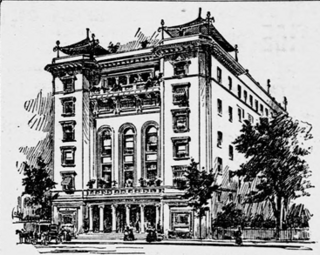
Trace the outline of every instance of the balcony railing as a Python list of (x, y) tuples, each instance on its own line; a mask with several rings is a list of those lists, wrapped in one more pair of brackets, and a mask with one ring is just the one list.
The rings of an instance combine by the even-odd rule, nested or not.
[(92, 189), (86, 190), (86, 192), (87, 196), (91, 196), (108, 195), (119, 195), (138, 194), (144, 194), (142, 195), (149, 194), (160, 194), (164, 192), (164, 188), (166, 187), (131, 187), (127, 188), (114, 188), (96, 189)]

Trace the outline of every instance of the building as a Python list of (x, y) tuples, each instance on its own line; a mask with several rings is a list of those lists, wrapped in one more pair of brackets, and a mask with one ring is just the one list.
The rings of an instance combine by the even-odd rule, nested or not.
[(59, 193), (59, 197), (54, 201), (53, 218), (56, 223), (73, 224), (77, 230), (81, 231), (85, 220), (88, 220), (89, 231), (121, 231), (125, 225), (134, 224), (139, 221), (142, 233), (148, 223), (166, 229), (190, 232), (197, 236), (198, 230), (198, 220), (181, 196), (183, 192), (179, 189), (186, 168), (193, 157), (199, 163), (199, 168), (214, 169), (223, 187), (221, 193), (215, 194), (211, 203), (211, 209), (203, 222), (208, 230), (211, 225), (211, 220), (221, 208), (222, 204), (229, 200), (237, 200), (241, 194), (241, 181), (229, 177), (229, 170), (236, 169), (243, 160), (236, 152), (231, 142), (238, 136), (244, 118), (256, 123), (260, 117), (269, 117), (272, 111), (286, 110), (269, 95), (270, 82), (266, 91), (239, 62), (237, 56), (237, 46), (232, 46), (219, 32), (213, 24), (213, 19), (208, 12), (206, 19), (201, 18), (201, 11), (199, 17), (190, 22), (175, 26), (167, 26), (161, 21), (160, 33), (161, 40), (141, 35), (136, 41), (123, 45), (110, 44), (107, 49), (103, 48), (94, 37), (89, 38), (89, 32), (84, 40), (69, 46), (60, 47), (59, 40), (55, 49), (57, 56), (45, 69), (53, 75), (54, 115), (54, 181), (58, 183), (55, 193)]

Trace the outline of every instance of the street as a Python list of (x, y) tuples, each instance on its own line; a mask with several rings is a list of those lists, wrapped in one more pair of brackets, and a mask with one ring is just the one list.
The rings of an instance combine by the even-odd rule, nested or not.
[(280, 248), (279, 246), (271, 247), (265, 248), (267, 247), (249, 245), (237, 246), (231, 244), (214, 246), (210, 245), (192, 244), (184, 245), (171, 243), (167, 244), (156, 243), (146, 244), (136, 243), (111, 244), (91, 244), (93, 243), (83, 244), (71, 243), (58, 245), (52, 244), (48, 246), (37, 245), (34, 247), (31, 245), (19, 245), (19, 248), (28, 246), (28, 249), (34, 248), (41, 254), (73, 254), (77, 255), (84, 254), (135, 254), (160, 255), (161, 254), (198, 255), (205, 255), (209, 254), (222, 255), (228, 254), (245, 255), (253, 253), (255, 254), (259, 253), (259, 255), (268, 254), (286, 255), (289, 254), (307, 254), (305, 255), (317, 254), (315, 248), (315, 244), (292, 245), (288, 244), (288, 246), (284, 245)]

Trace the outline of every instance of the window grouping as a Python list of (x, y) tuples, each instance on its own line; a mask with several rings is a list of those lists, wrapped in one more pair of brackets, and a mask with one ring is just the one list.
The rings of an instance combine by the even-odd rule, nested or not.
[(98, 185), (102, 188), (108, 188), (112, 187), (112, 151), (113, 153), (112, 146), (112, 133), (111, 129), (106, 129), (101, 132), (100, 140), (101, 148), (100, 152), (101, 162), (101, 175), (103, 182)]
[(123, 136), (123, 154), (119, 154), (122, 155), (123, 168), (123, 172), (124, 178), (123, 177), (124, 186), (127, 187), (131, 187), (133, 186), (134, 178), (134, 170), (135, 148), (135, 138), (136, 134), (133, 128), (128, 128), (124, 131)]
[(156, 179), (158, 176), (158, 131), (156, 127), (154, 126), (150, 126), (146, 129), (145, 144), (145, 167), (146, 173), (145, 175), (147, 179), (152, 180)]

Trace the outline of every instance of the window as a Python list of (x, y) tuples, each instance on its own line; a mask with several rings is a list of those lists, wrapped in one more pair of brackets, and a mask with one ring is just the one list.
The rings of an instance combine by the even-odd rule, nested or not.
[(232, 90), (232, 79), (229, 75), (228, 78), (229, 85), (228, 83), (229, 87), (229, 90)]
[(234, 156), (233, 146), (231, 145), (229, 145), (229, 159), (232, 160), (233, 160)]
[(223, 168), (223, 162), (222, 158), (218, 157), (217, 158), (217, 169), (219, 173), (221, 173)]
[(111, 164), (109, 165), (102, 165), (102, 179), (104, 179), (105, 183), (104, 188), (111, 188), (112, 186), (112, 166)]
[(75, 132), (74, 130), (76, 123), (75, 121), (63, 121), (59, 123), (62, 125), (63, 136), (63, 140), (61, 141), (66, 142), (75, 141)]
[(75, 104), (76, 98), (74, 97), (65, 97), (60, 99), (62, 104), (62, 116), (74, 116), (75, 114)]
[(182, 58), (181, 57), (177, 57), (179, 58), (175, 61), (171, 62), (173, 66), (174, 70), (174, 76), (184, 76), (188, 74), (189, 70), (189, 66), (191, 63), (191, 61), (187, 60), (182, 60)]
[(240, 190), (242, 183), (241, 179), (240, 178), (238, 181), (238, 186)]
[(124, 131), (123, 142), (123, 161), (124, 179), (123, 179), (125, 187), (131, 187), (133, 186), (134, 178), (134, 164), (135, 144), (135, 132), (132, 128), (128, 128)]
[(238, 98), (241, 99), (242, 94), (241, 87), (242, 86), (238, 85)]
[(258, 113), (258, 107), (259, 105), (258, 100), (255, 100), (255, 109)]
[(228, 194), (228, 198), (230, 202), (233, 201), (233, 195), (234, 194), (230, 193)]
[(248, 119), (251, 124), (253, 124), (254, 120), (253, 116), (252, 115), (248, 113)]
[(249, 101), (251, 108), (253, 105), (253, 98), (251, 94), (249, 97)]
[(173, 137), (172, 139), (171, 137), (173, 144), (173, 155), (174, 159), (189, 159), (189, 145), (190, 137)]
[(176, 166), (172, 166), (173, 178), (173, 184), (176, 188), (181, 189), (185, 188), (186, 183), (186, 179), (185, 174), (187, 170), (187, 165), (180, 165)]
[(70, 93), (74, 92), (75, 88), (75, 83), (76, 77), (74, 76), (70, 77), (66, 77), (61, 79), (61, 80), (63, 84), (63, 89), (64, 93)]
[(238, 108), (238, 118), (239, 122), (242, 122), (242, 109), (240, 108)]
[(75, 153), (76, 147), (74, 146), (62, 146), (64, 147), (60, 147), (61, 153), (61, 160), (62, 166), (67, 167), (71, 167), (75, 166)]
[(222, 81), (222, 72), (220, 68), (218, 66), (217, 68), (217, 79), (218, 83), (221, 83)]
[(106, 130), (102, 132), (101, 136), (102, 152), (101, 150), (102, 155), (106, 157), (110, 157), (111, 159), (112, 153), (112, 141), (111, 134), (110, 130)]
[(230, 105), (228, 110), (229, 116), (229, 121), (232, 122), (233, 120), (233, 109)]
[(66, 192), (70, 191), (74, 191), (75, 189), (75, 180), (76, 172), (72, 171), (69, 171), (65, 172), (61, 172), (62, 180), (61, 184), (62, 188), (62, 190), (66, 191)]
[(157, 150), (158, 144), (157, 129), (154, 127), (149, 127), (151, 128), (147, 129), (146, 142), (146, 151), (149, 152), (156, 152)]
[(220, 202), (221, 202), (221, 192), (217, 192), (217, 201)]
[(217, 99), (217, 110), (219, 115), (222, 116), (222, 103), (221, 99)]
[(267, 118), (269, 116), (269, 112), (267, 108), (265, 108), (265, 113)]
[(186, 108), (187, 109), (175, 109), (171, 110), (173, 119), (173, 129), (175, 133), (179, 133), (188, 132), (189, 130), (189, 114), (190, 110)]
[(223, 133), (220, 131), (218, 131), (217, 134), (217, 147), (221, 148), (222, 147)]
[(190, 83), (180, 83), (178, 84), (172, 84), (173, 102), (174, 105), (184, 106), (188, 106), (189, 102), (189, 91)]
[(264, 112), (264, 108), (262, 104), (260, 104), (260, 110), (262, 116)]
[(244, 90), (244, 101), (247, 102), (247, 92), (248, 91)]

